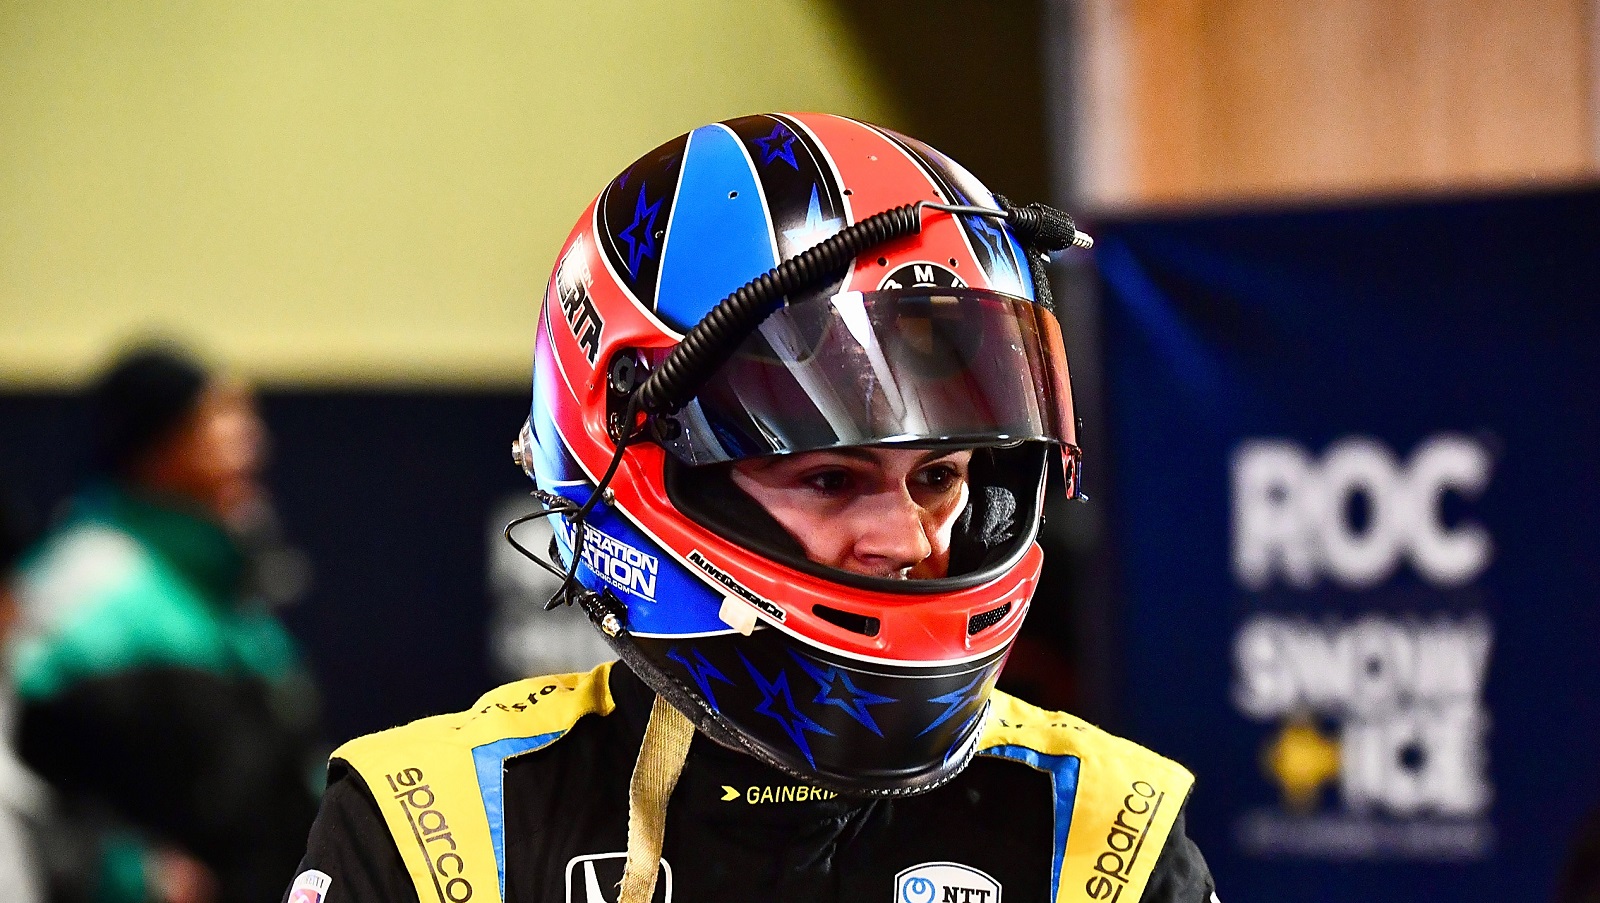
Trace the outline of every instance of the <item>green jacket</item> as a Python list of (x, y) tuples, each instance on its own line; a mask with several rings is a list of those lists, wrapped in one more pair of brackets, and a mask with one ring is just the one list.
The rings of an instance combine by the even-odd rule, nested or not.
[(274, 683), (289, 678), (300, 666), (294, 641), (274, 616), (239, 599), (235, 593), (244, 569), (244, 556), (222, 527), (164, 501), (103, 484), (76, 497), (69, 518), (51, 534), (23, 568), (24, 630), (15, 648), (13, 669), (18, 692), (24, 700), (46, 699), (83, 680), (131, 668), (154, 665), (179, 665), (219, 674), (249, 674)]
[[(271, 613), (238, 595), (246, 558), (226, 530), (176, 503), (111, 485), (96, 485), (74, 498), (68, 516), (27, 559), (21, 573), (22, 622), (11, 651), (12, 675), (21, 704), (17, 743), (23, 760), (69, 796), (136, 828), (139, 835), (186, 849), (217, 873), (224, 901), (273, 898), (263, 892), (292, 870), (317, 805), (312, 780), (324, 752), (316, 726), (314, 694), (291, 635)], [(109, 903), (144, 899), (143, 841), (105, 844), (107, 855), (92, 899)]]

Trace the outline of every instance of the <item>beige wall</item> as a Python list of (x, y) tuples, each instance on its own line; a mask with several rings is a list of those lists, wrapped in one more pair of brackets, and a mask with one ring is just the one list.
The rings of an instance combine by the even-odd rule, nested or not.
[(581, 209), (606, 180), (648, 148), (705, 121), (767, 109), (828, 109), (895, 124), (900, 118), (828, 4), (796, 0), (667, 0), (443, 3), (349, 0), (248, 3), (220, 0), (14, 0), (0, 7), (0, 387), (70, 384), (82, 378), (121, 336), (161, 326), (192, 336), (211, 354), (268, 383), (415, 382), (519, 386), (527, 377), (534, 312), (553, 255)]
[(1512, 188), (1594, 179), (1599, 172), (1595, 0), (1083, 0), (1072, 4), (1081, 61), (1078, 188), (1081, 200), (1100, 208), (1230, 203), (1251, 199), (1363, 195)]

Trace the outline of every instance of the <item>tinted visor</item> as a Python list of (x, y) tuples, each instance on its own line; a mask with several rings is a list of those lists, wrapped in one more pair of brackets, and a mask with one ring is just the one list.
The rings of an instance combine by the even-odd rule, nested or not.
[(978, 289), (915, 289), (848, 293), (791, 304), (772, 313), (662, 432), (662, 444), (683, 463), (696, 465), (838, 447), (895, 443), (1003, 444), (1031, 439), (1076, 446), (1066, 359), (1059, 324), (1051, 313), (1026, 300)]

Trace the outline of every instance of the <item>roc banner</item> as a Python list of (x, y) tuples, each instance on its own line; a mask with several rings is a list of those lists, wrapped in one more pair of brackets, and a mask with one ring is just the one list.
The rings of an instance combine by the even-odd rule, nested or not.
[(1123, 619), (1125, 731), (1197, 772), (1187, 825), (1215, 870), (1222, 900), (1551, 900), (1581, 824), (1600, 808), (1600, 191), (1535, 196), (1117, 222), (1100, 226), (1095, 258), (1101, 281), (1110, 470), (1107, 492)]

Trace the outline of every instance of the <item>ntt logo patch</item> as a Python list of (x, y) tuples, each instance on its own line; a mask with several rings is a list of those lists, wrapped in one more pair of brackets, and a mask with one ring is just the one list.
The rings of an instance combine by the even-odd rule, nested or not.
[(895, 880), (894, 903), (1000, 903), (1001, 885), (988, 874), (972, 867), (952, 862), (929, 862), (914, 866), (899, 873)]

